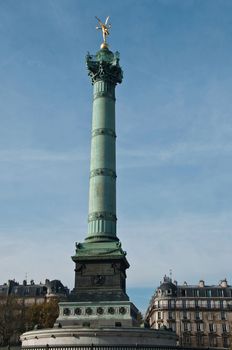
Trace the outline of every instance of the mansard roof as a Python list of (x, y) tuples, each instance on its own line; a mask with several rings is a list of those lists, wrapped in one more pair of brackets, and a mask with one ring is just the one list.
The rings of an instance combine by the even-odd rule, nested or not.
[(45, 283), (42, 283), (36, 284), (32, 279), (30, 283), (28, 283), (24, 280), (22, 284), (19, 283), (14, 280), (10, 280), (2, 285), (0, 285), (0, 297), (5, 297), (10, 295), (18, 298), (25, 297), (45, 297), (45, 296), (50, 294), (55, 295), (68, 295), (69, 291), (67, 287), (65, 287), (59, 280), (55, 280), (49, 281), (51, 280), (46, 279)]

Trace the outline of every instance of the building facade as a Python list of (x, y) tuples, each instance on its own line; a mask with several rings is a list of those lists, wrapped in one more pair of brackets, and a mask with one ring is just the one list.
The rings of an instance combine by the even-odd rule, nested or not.
[(47, 301), (51, 298), (56, 298), (60, 300), (64, 300), (68, 297), (69, 293), (68, 288), (63, 285), (60, 280), (52, 280), (46, 279), (45, 283), (41, 283), (37, 284), (32, 279), (29, 284), (25, 279), (21, 284), (14, 280), (10, 280), (6, 283), (0, 285), (0, 302), (2, 299), (3, 303), (8, 297), (13, 297), (26, 306), (30, 306), (30, 305), (42, 303)]
[(222, 280), (219, 285), (206, 285), (202, 279), (198, 285), (188, 285), (185, 281), (183, 285), (179, 285), (166, 275), (152, 298), (145, 317), (148, 324), (155, 329), (166, 328), (174, 330), (178, 337), (179, 345), (183, 346), (202, 347), (221, 347), (228, 348), (231, 344), (232, 318), (232, 286), (229, 286), (226, 279)]

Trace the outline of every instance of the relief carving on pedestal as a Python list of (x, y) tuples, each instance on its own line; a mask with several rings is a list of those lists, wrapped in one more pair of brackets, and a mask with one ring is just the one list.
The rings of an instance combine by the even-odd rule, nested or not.
[(101, 275), (95, 275), (97, 276), (93, 276), (92, 279), (92, 284), (95, 285), (100, 286), (104, 284), (105, 282), (105, 276)]
[(76, 265), (75, 272), (77, 272), (81, 274), (82, 276), (83, 274), (83, 270), (86, 269), (86, 265), (83, 263), (77, 263)]

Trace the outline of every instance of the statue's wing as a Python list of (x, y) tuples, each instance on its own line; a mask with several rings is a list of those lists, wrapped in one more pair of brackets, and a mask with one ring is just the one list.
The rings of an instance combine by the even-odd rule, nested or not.
[(111, 16), (107, 16), (105, 23), (106, 26), (108, 22), (108, 21), (110, 17)]
[(103, 25), (102, 21), (96, 16), (95, 17), (98, 21), (101, 26)]

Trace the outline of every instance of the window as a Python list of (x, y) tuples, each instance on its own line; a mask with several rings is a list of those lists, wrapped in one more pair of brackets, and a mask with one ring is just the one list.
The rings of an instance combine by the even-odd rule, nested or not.
[(166, 300), (162, 300), (162, 308), (167, 308), (168, 306), (168, 301)]
[(187, 319), (187, 311), (183, 311), (182, 315), (183, 319)]
[(210, 309), (211, 307), (211, 301), (209, 300), (207, 300), (207, 308)]
[(30, 293), (30, 289), (29, 288), (25, 288), (25, 295), (28, 295)]
[(223, 290), (222, 289), (218, 289), (218, 295), (219, 297), (223, 297), (224, 295)]
[(222, 332), (225, 333), (228, 331), (228, 328), (226, 324), (224, 322), (222, 325)]
[(209, 335), (209, 343), (210, 347), (216, 347), (217, 345), (217, 338), (213, 335)]
[(191, 345), (191, 339), (189, 335), (187, 334), (188, 335), (184, 335), (183, 338), (183, 345)]
[(228, 340), (228, 338), (227, 337), (223, 337), (223, 347), (225, 348), (229, 347)]
[(206, 306), (207, 308), (207, 301), (206, 300), (202, 300), (201, 303), (202, 305), (201, 306), (205, 308)]
[(209, 323), (209, 330), (210, 332), (214, 332), (214, 324), (213, 323)]
[(203, 346), (204, 346), (204, 339), (202, 335), (197, 335), (197, 346), (200, 346), (198, 347)]
[(162, 314), (159, 310), (158, 315), (158, 320), (161, 320), (162, 318)]
[(194, 300), (190, 300), (189, 303), (189, 307), (194, 308), (195, 306), (195, 301)]
[(168, 313), (168, 319), (172, 319), (173, 317), (172, 312), (170, 310)]
[(221, 311), (221, 320), (226, 320), (226, 315), (225, 311)]

